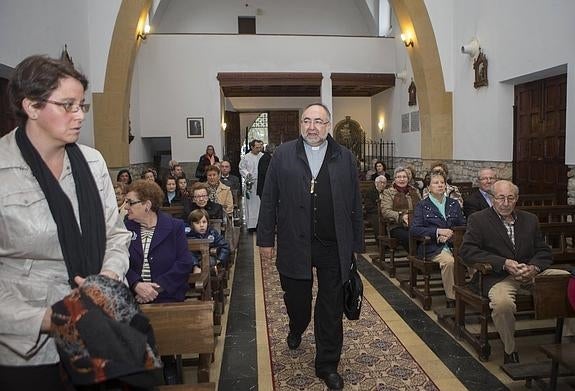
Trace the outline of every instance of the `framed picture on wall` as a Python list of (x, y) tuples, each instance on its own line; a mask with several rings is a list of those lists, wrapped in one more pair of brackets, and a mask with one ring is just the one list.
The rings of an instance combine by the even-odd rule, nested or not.
[(187, 117), (187, 138), (204, 138), (204, 117)]

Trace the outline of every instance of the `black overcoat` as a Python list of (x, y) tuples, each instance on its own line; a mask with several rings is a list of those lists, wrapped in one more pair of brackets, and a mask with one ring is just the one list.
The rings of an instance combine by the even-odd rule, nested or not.
[[(311, 194), (310, 190), (312, 176), (304, 149), (303, 139), (300, 135), (298, 139), (281, 144), (276, 150), (269, 166), (261, 199), (257, 236), (257, 245), (261, 247), (274, 247), (277, 228), (277, 259), (276, 263), (279, 273), (294, 279), (312, 279), (311, 252)], [(342, 283), (347, 281), (353, 253), (364, 253), (362, 205), (355, 157), (350, 151), (336, 142), (329, 134), (328, 136), (329, 147), (326, 153), (327, 165), (331, 186), (335, 225), (342, 279)]]

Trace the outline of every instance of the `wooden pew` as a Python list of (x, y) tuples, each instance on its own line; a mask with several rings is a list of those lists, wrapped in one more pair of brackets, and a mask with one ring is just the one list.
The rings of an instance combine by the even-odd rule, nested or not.
[(171, 215), (173, 218), (180, 219), (184, 218), (184, 208), (183, 204), (178, 204), (180, 205), (175, 205), (164, 207), (165, 206), (160, 207), (160, 211)]
[(542, 194), (519, 194), (519, 198), (516, 204), (517, 207), (524, 206), (549, 205), (557, 205), (557, 198), (555, 193), (544, 193)]
[[(182, 355), (199, 354), (197, 380), (199, 384), (191, 384), (171, 386), (161, 386), (159, 390), (188, 390), (192, 391), (207, 390), (215, 390), (215, 383), (210, 383), (210, 365), (215, 346), (212, 315), (213, 311), (213, 306), (211, 302), (189, 301), (190, 302), (174, 303), (146, 304), (140, 306), (144, 314), (148, 317), (153, 328), (159, 355)], [(181, 366), (178, 370), (181, 378)]]
[[(489, 300), (486, 292), (481, 293), (466, 283), (465, 278), (466, 267), (457, 252), (454, 252), (456, 263), (455, 282), (456, 307), (454, 321), (447, 316), (439, 319), (440, 323), (452, 330), (457, 337), (466, 340), (478, 353), (480, 361), (488, 361), (491, 351), (489, 339), (498, 338), (497, 332), (488, 333), (488, 326), (491, 319), (490, 314)], [(550, 245), (553, 258), (552, 268), (561, 269), (571, 268), (575, 264), (575, 251), (574, 247), (575, 229), (575, 223), (544, 223), (539, 225), (546, 242)], [(517, 313), (533, 314), (534, 307), (532, 294), (528, 291), (520, 290), (516, 298)], [(478, 263), (473, 265), (479, 275), (479, 286), (482, 286), (482, 277), (492, 272), (491, 264), (483, 263)], [(479, 333), (475, 333), (466, 328), (466, 318), (469, 315), (479, 316), (480, 328)], [(516, 331), (516, 336), (531, 335), (551, 332), (549, 328)], [(465, 230), (454, 232), (461, 238), (454, 241), (461, 241)], [(475, 313), (466, 313), (467, 308), (471, 309)]]
[(565, 222), (575, 222), (575, 205), (531, 205), (529, 206), (519, 206), (516, 208), (535, 214), (539, 219), (540, 223)]
[(187, 298), (196, 298), (205, 301), (211, 301), (210, 277), (209, 256), (209, 239), (188, 239), (188, 250), (194, 252), (200, 252), (202, 256), (201, 259), (201, 273), (197, 274), (190, 274), (189, 280), (190, 290), (187, 294)]
[(562, 375), (574, 374), (575, 368), (575, 344), (561, 344), (564, 321), (564, 318), (575, 317), (575, 313), (568, 300), (567, 296), (568, 282), (572, 276), (564, 275), (536, 276), (534, 285), (533, 296), (535, 319), (556, 319), (554, 344), (540, 346), (540, 348), (552, 361), (541, 361), (533, 363), (505, 364), (501, 368), (514, 380), (526, 380), (526, 387), (531, 389), (531, 382), (536, 381), (543, 389), (547, 389), (541, 379), (550, 377), (550, 389), (555, 391), (559, 372), (559, 362), (568, 367), (562, 371)]

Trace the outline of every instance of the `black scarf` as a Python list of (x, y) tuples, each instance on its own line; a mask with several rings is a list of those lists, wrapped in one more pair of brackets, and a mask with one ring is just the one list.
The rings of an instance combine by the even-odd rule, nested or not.
[(101, 270), (105, 250), (106, 238), (106, 233), (103, 207), (95, 181), (86, 160), (77, 144), (73, 143), (65, 146), (71, 166), (79, 207), (81, 232), (73, 210), (72, 203), (36, 149), (30, 141), (24, 129), (19, 126), (15, 135), (16, 141), (24, 159), (30, 167), (44, 194), (57, 227), (59, 241), (68, 273), (70, 286), (75, 287), (73, 279), (77, 276), (86, 277), (92, 274), (98, 274)]

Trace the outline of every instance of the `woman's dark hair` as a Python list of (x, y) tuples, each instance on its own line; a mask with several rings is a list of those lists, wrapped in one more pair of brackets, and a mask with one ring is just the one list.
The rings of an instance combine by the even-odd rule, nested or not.
[(430, 166), (432, 170), (437, 167), (441, 167), (441, 168), (445, 174), (445, 178), (449, 176), (449, 173), (447, 165), (444, 163), (439, 161), (434, 163)]
[(214, 165), (210, 165), (205, 168), (205, 173), (207, 176), (207, 173), (211, 171), (212, 172), (216, 172), (219, 176), (221, 172), (220, 169), (220, 168)]
[(377, 168), (376, 168), (378, 164), (381, 164), (383, 168), (383, 171), (386, 171), (387, 167), (386, 168), (386, 164), (379, 160), (377, 161), (376, 161), (374, 165), (374, 170), (375, 168), (377, 172)]
[(120, 182), (120, 176), (125, 173), (127, 173), (129, 178), (127, 184), (131, 184), (132, 182), (132, 177), (128, 169), (122, 169), (118, 172), (117, 177), (117, 182)]
[(208, 226), (210, 221), (210, 220), (208, 212), (204, 209), (203, 208), (199, 208), (194, 210), (189, 214), (188, 219), (190, 225), (193, 223), (199, 223), (204, 216), (207, 220)]
[(167, 193), (167, 189), (166, 187), (169, 180), (174, 180), (174, 181), (176, 185), (176, 192), (178, 192), (177, 183), (177, 178), (171, 175), (167, 175), (164, 182), (164, 188), (166, 191)]
[(16, 66), (8, 85), (8, 97), (13, 112), (20, 126), (24, 125), (28, 118), (26, 111), (22, 108), (22, 103), (25, 98), (35, 102), (34, 107), (41, 108), (46, 105), (45, 99), (49, 99), (53, 91), (57, 89), (61, 80), (67, 78), (72, 78), (78, 80), (82, 85), (85, 91), (88, 86), (87, 78), (73, 67), (70, 63), (41, 55), (35, 55), (26, 58)]
[(149, 181), (142, 179), (135, 180), (128, 188), (126, 192), (133, 192), (137, 194), (140, 200), (144, 202), (147, 201), (151, 201), (151, 211), (157, 212), (160, 208), (162, 204), (164, 198), (164, 194), (162, 190), (158, 184), (154, 182)]

